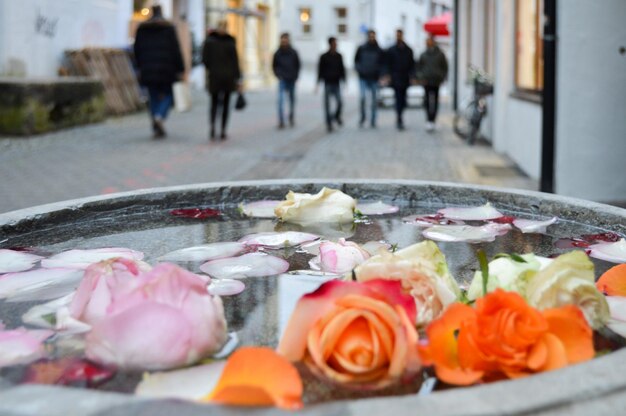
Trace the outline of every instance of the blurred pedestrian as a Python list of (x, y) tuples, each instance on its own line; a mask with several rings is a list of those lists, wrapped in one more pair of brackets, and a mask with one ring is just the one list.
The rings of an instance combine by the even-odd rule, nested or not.
[(418, 62), (420, 77), (424, 85), (424, 107), (426, 111), (427, 119), (426, 130), (430, 132), (434, 130), (438, 110), (439, 92), (439, 87), (446, 80), (448, 69), (448, 64), (445, 55), (438, 46), (434, 40), (433, 36), (429, 36), (426, 41), (426, 49), (421, 55)]
[(396, 32), (396, 43), (386, 51), (386, 62), (385, 71), (386, 75), (385, 80), (390, 84), (394, 91), (396, 116), (396, 126), (398, 130), (404, 130), (403, 113), (407, 105), (407, 90), (409, 86), (415, 79), (415, 63), (412, 49), (403, 41), (403, 31), (399, 28)]
[(373, 30), (368, 30), (367, 35), (367, 41), (357, 49), (355, 57), (355, 68), (359, 76), (360, 102), (360, 115), (359, 126), (362, 128), (366, 120), (366, 104), (368, 92), (371, 97), (371, 111), (370, 126), (375, 129), (376, 125), (377, 97), (378, 85), (384, 63), (384, 52), (379, 46), (376, 39), (376, 32)]
[(139, 82), (148, 89), (149, 97), (149, 106), (152, 122), (153, 134), (155, 138), (161, 138), (166, 136), (164, 123), (169, 111), (173, 104), (173, 96), (172, 85), (178, 80), (184, 77), (184, 65), (179, 43), (174, 26), (168, 21), (163, 16), (161, 7), (157, 5), (152, 7), (152, 16), (146, 21), (140, 24), (136, 33), (134, 47), (134, 53), (139, 72)]
[(224, 141), (227, 137), (227, 126), (229, 115), (231, 94), (235, 91), (242, 92), (241, 75), (236, 46), (236, 41), (234, 37), (227, 33), (227, 22), (223, 20), (218, 23), (217, 29), (209, 33), (203, 45), (203, 60), (206, 70), (207, 89), (211, 98), (210, 109), (210, 140), (216, 140), (216, 120), (218, 111), (221, 111), (221, 123), (220, 138)]
[[(342, 101), (340, 87), (340, 83), (346, 81), (345, 69), (342, 56), (337, 50), (337, 41), (335, 37), (328, 38), (329, 50), (320, 56), (318, 67), (318, 77), (316, 87), (320, 82), (324, 81), (324, 106), (327, 129), (330, 133), (333, 129), (333, 122), (336, 122), (340, 127), (342, 124), (342, 119), (341, 115), (342, 109)], [(331, 113), (331, 96), (335, 101), (335, 111)]]
[(284, 128), (285, 124), (284, 119), (284, 96), (287, 95), (289, 102), (289, 109), (288, 118), (290, 126), (293, 127), (295, 123), (294, 117), (295, 103), (295, 85), (298, 78), (301, 64), (298, 53), (290, 44), (290, 37), (288, 33), (282, 33), (280, 37), (280, 45), (273, 57), (273, 72), (279, 81), (278, 88), (278, 117), (279, 121), (278, 128)]

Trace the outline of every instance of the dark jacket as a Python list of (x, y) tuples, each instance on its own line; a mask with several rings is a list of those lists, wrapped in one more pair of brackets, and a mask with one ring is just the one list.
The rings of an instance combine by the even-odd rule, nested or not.
[(290, 46), (285, 48), (280, 48), (274, 53), (272, 66), (274, 74), (279, 80), (292, 81), (296, 81), (299, 75), (300, 68), (301, 66), (299, 57), (297, 51)]
[(139, 69), (139, 80), (142, 85), (150, 86), (157, 85), (170, 85), (180, 78), (180, 74), (184, 72), (184, 65), (178, 40), (174, 26), (169, 22), (162, 18), (153, 18), (139, 25), (136, 35), (134, 47), (134, 53), (137, 65)]
[(211, 94), (215, 94), (219, 92), (232, 92), (237, 88), (237, 84), (241, 77), (239, 64), (236, 47), (236, 42), (234, 37), (228, 34), (220, 34), (214, 31), (207, 38), (203, 46), (203, 62), (207, 71), (207, 89)]
[(410, 80), (415, 77), (415, 64), (412, 50), (405, 42), (401, 45), (395, 44), (387, 50), (385, 58), (385, 74), (391, 77), (392, 86), (397, 87), (406, 87), (410, 84)]
[(342, 56), (340, 53), (329, 51), (321, 55), (318, 65), (318, 82), (323, 81), (327, 84), (339, 84), (340, 81), (345, 81), (346, 77)]
[(360, 78), (368, 80), (375, 81), (379, 79), (382, 73), (384, 62), (384, 51), (379, 47), (378, 43), (373, 43), (367, 42), (358, 48), (355, 57), (355, 68)]
[(435, 46), (432, 48), (428, 49), (421, 54), (418, 64), (418, 74), (420, 80), (424, 81), (425, 84), (429, 86), (438, 86), (443, 83), (447, 76), (448, 68), (446, 57), (439, 47)]

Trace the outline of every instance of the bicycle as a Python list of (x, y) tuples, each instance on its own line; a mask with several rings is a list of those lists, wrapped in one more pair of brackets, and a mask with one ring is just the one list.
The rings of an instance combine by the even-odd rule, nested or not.
[(473, 94), (468, 104), (462, 105), (461, 110), (456, 112), (453, 122), (453, 129), (456, 134), (467, 141), (468, 145), (473, 145), (478, 137), (481, 123), (487, 112), (487, 103), (486, 96), (493, 94), (493, 83), (490, 77), (478, 68), (470, 67), (470, 77), (473, 83)]

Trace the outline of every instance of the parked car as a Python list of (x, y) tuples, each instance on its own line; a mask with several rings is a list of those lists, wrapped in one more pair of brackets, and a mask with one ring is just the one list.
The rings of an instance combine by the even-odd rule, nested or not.
[[(407, 94), (407, 103), (408, 107), (412, 107), (419, 108), (423, 106), (423, 102), (424, 92), (423, 87), (418, 85), (413, 85), (408, 87)], [(393, 107), (395, 99), (394, 98), (394, 90), (390, 87), (387, 86), (383, 87), (379, 87), (378, 95), (377, 98), (379, 107)]]

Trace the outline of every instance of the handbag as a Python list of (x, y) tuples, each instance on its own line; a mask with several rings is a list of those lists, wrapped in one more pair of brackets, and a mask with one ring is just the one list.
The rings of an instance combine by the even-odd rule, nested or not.
[(247, 103), (243, 93), (239, 92), (241, 93), (238, 93), (235, 105), (235, 109), (238, 110), (242, 110), (246, 107)]
[(175, 109), (179, 112), (185, 112), (190, 110), (192, 102), (191, 97), (191, 91), (190, 86), (188, 83), (181, 81), (173, 83), (173, 92)]

